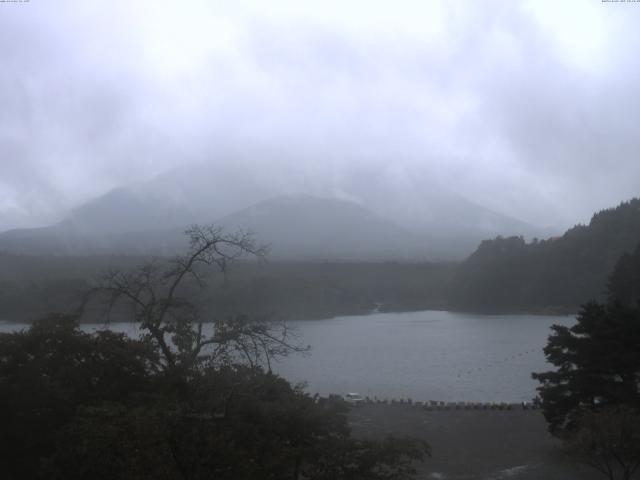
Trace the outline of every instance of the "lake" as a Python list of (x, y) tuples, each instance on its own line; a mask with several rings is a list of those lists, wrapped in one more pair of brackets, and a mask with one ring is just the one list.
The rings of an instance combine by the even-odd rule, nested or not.
[[(380, 313), (361, 316), (345, 316), (324, 320), (293, 321), (288, 323), (295, 327), (300, 343), (311, 346), (311, 354), (291, 356), (276, 363), (273, 369), (292, 382), (308, 382), (308, 392), (324, 394), (354, 391), (371, 397), (386, 398), (410, 398), (416, 400), (463, 401), (501, 401), (516, 402), (533, 399), (537, 382), (531, 379), (530, 372), (549, 370), (542, 351), (553, 324), (572, 325), (576, 319), (565, 316), (507, 315), (485, 315), (439, 311), (421, 311), (405, 313)], [(22, 324), (2, 322), (0, 331), (10, 331), (26, 327)], [(112, 324), (112, 329), (136, 334), (135, 328), (128, 324)], [(103, 328), (99, 325), (85, 325), (85, 329)]]

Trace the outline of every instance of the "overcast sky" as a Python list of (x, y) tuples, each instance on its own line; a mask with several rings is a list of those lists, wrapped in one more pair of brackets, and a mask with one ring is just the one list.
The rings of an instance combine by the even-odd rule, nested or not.
[(65, 210), (118, 185), (146, 179), (170, 168), (195, 161), (223, 161), (225, 151), (246, 152), (254, 172), (302, 168), (319, 178), (337, 177), (356, 168), (411, 179), (417, 171), (486, 206), (533, 223), (564, 226), (587, 220), (593, 211), (640, 194), (640, 3), (616, 3), (597, 0), (563, 1), (295, 1), (244, 1), (150, 0), (66, 1), (32, 0), (25, 3), (0, 3), (0, 229), (47, 223), (63, 215)]

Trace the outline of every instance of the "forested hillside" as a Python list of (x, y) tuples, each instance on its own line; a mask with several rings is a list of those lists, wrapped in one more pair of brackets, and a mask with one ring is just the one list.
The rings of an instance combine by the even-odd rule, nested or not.
[(640, 241), (640, 199), (635, 198), (614, 208), (603, 210), (595, 214), (588, 225), (578, 225), (569, 230), (561, 237), (527, 243), (522, 237), (498, 238), (482, 242), (476, 251), (460, 265), (452, 283), (450, 293), (450, 304), (456, 308), (492, 311), (573, 311), (582, 303), (590, 299), (602, 299), (605, 294), (607, 277), (622, 254), (633, 251)]
[[(436, 308), (501, 312), (574, 313), (579, 305), (591, 299), (604, 300), (607, 279), (619, 257), (634, 250), (640, 242), (640, 199), (634, 199), (595, 214), (589, 224), (576, 226), (559, 237), (527, 243), (522, 237), (500, 237), (482, 242), (474, 253), (461, 264), (420, 262), (302, 262), (273, 261), (261, 266), (249, 263), (238, 262), (229, 278), (213, 278), (210, 289), (201, 295), (201, 307), (218, 316), (232, 315), (241, 311), (253, 315), (267, 315), (278, 318), (324, 318), (338, 315), (367, 313), (373, 310), (400, 311)], [(31, 320), (52, 311), (71, 312), (77, 307), (80, 297), (102, 273), (113, 268), (125, 269), (146, 257), (138, 256), (41, 256), (13, 255), (0, 253), (0, 320)]]
[[(236, 263), (226, 278), (220, 274), (211, 276), (208, 288), (199, 296), (200, 306), (208, 311), (211, 319), (240, 313), (289, 319), (324, 318), (340, 315), (368, 313), (375, 309), (386, 311), (403, 311), (445, 307), (446, 289), (456, 266), (452, 264), (378, 262), (269, 262), (262, 266), (251, 262)], [(13, 255), (0, 253), (0, 321), (31, 321), (51, 311), (73, 313), (80, 303), (83, 294), (105, 273), (114, 269), (126, 270), (150, 257), (103, 256), (69, 257)], [(88, 312), (90, 320), (98, 321), (102, 319), (101, 312)], [(168, 259), (156, 259), (161, 263)]]

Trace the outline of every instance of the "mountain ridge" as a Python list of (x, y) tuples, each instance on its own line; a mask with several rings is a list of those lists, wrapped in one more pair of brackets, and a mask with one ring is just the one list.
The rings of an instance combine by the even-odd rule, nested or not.
[[(387, 248), (389, 258), (428, 257), (433, 260), (460, 260), (473, 251), (481, 240), (500, 234), (505, 235), (517, 234), (529, 237), (544, 235), (541, 229), (485, 208), (439, 185), (435, 180), (416, 174), (413, 181), (398, 186), (381, 174), (377, 176), (365, 176), (357, 170), (344, 175), (339, 184), (310, 184), (306, 175), (273, 171), (264, 179), (243, 168), (242, 163), (235, 165), (224, 161), (222, 165), (205, 164), (174, 169), (150, 180), (116, 188), (75, 208), (59, 223), (38, 229), (18, 229), (0, 234), (0, 247), (22, 253), (47, 253), (47, 241), (57, 245), (54, 249), (59, 255), (77, 251), (91, 252), (88, 243), (104, 245), (98, 252), (108, 252), (109, 244), (127, 245), (136, 254), (143, 252), (141, 242), (153, 242), (154, 231), (183, 228), (192, 223), (209, 223), (237, 215), (239, 211), (283, 195), (303, 198), (305, 194), (321, 198), (349, 199), (391, 223), (387, 227), (392, 230), (402, 229), (405, 237), (415, 244), (419, 237), (428, 248), (406, 247), (406, 240), (396, 240), (401, 247), (396, 253)], [(361, 235), (361, 244), (364, 251), (373, 237)], [(166, 252), (170, 249), (168, 245), (154, 249)], [(354, 257), (358, 258), (358, 252), (350, 247)], [(19, 237), (26, 241), (22, 245), (16, 241)], [(273, 230), (266, 224), (262, 230)], [(415, 252), (408, 256), (409, 249)]]
[[(354, 202), (338, 199), (330, 199), (305, 195), (290, 195), (271, 198), (245, 208), (214, 221), (230, 232), (239, 229), (254, 231), (258, 242), (272, 244), (273, 250), (272, 255), (274, 259), (331, 260), (424, 260), (427, 252), (423, 244), (426, 240), (407, 231)], [(87, 255), (121, 254), (144, 255), (166, 255), (181, 252), (186, 246), (186, 239), (182, 233), (188, 226), (155, 229), (135, 230), (119, 233), (88, 232), (86, 228), (69, 229), (67, 220), (50, 227), (14, 230), (0, 234), (0, 249), (8, 252), (24, 254)], [(365, 238), (371, 239), (363, 244)]]

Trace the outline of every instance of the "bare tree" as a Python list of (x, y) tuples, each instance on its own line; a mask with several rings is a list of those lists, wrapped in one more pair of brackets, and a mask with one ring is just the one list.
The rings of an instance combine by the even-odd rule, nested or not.
[(107, 272), (88, 293), (83, 306), (97, 297), (104, 303), (108, 316), (118, 307), (125, 306), (129, 308), (132, 320), (138, 325), (144, 337), (158, 351), (160, 360), (159, 367), (165, 369), (173, 369), (177, 367), (190, 367), (204, 363), (228, 363), (241, 361), (251, 366), (262, 365), (271, 370), (271, 362), (274, 357), (307, 350), (294, 342), (295, 338), (285, 324), (262, 319), (254, 320), (242, 315), (230, 318), (205, 318), (193, 295), (206, 288), (208, 276), (215, 269), (226, 275), (229, 267), (233, 262), (243, 257), (253, 257), (263, 262), (269, 248), (257, 244), (250, 232), (225, 233), (221, 227), (195, 225), (185, 232), (189, 239), (189, 247), (187, 252), (168, 261), (152, 260), (130, 271), (114, 270)]

